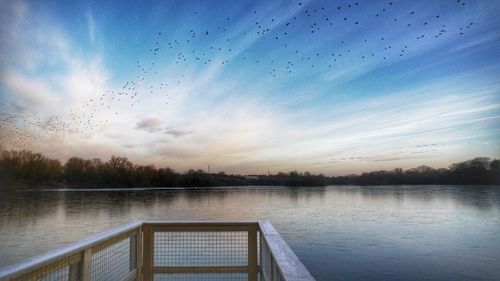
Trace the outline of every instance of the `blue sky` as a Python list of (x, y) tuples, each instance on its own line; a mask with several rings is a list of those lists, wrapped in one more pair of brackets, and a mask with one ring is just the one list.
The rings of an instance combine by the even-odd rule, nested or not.
[(216, 170), (238, 173), (262, 173), (295, 170), (335, 175), (380, 169), (408, 168), (423, 164), (439, 167), (478, 156), (500, 157), (500, 17), (500, 4), (496, 1), (298, 1), (115, 1), (0, 1), (0, 88), (2, 149), (32, 149), (62, 159), (72, 156), (109, 158), (111, 154), (128, 156), (132, 161), (172, 167), (180, 171), (190, 168), (205, 169), (209, 163)]

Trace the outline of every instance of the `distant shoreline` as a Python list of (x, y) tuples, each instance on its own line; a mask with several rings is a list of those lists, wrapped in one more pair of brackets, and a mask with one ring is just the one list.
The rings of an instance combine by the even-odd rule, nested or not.
[(500, 184), (500, 160), (481, 157), (453, 164), (448, 168), (435, 169), (428, 166), (421, 166), (406, 170), (399, 168), (388, 170), (366, 172), (359, 175), (331, 176), (294, 171), (263, 175), (231, 175), (223, 172), (213, 173), (208, 173), (202, 170), (189, 170), (181, 174), (170, 168), (157, 168), (152, 165), (140, 165), (134, 164), (124, 157), (112, 156), (110, 160), (105, 162), (99, 159), (88, 160), (76, 157), (70, 158), (64, 165), (58, 159), (50, 159), (40, 153), (23, 150), (21, 151), (3, 151), (0, 156), (0, 189), (83, 189), (104, 188), (108, 189), (123, 188), (202, 188), (236, 186), (264, 186), (307, 187), (337, 185), (377, 186), (386, 185), (495, 185)]
[(392, 184), (366, 185), (344, 184), (330, 184), (332, 185), (316, 186), (297, 186), (275, 185), (242, 185), (212, 186), (184, 187), (180, 186), (174, 187), (74, 187), (66, 186), (54, 187), (54, 185), (25, 186), (14, 188), (0, 188), (0, 191), (10, 191), (33, 192), (41, 191), (56, 192), (90, 192), (99, 191), (103, 192), (114, 191), (118, 192), (125, 191), (190, 191), (218, 189), (260, 189), (258, 188), (267, 189), (280, 189), (278, 188), (289, 189), (326, 188), (329, 187), (342, 187), (346, 188), (351, 187), (355, 188), (358, 187), (372, 187), (376, 188), (391, 187), (414, 187), (418, 186), (423, 187), (429, 187), (436, 186), (445, 187), (447, 186), (454, 187), (458, 186), (463, 187), (500, 187), (500, 184), (418, 184)]

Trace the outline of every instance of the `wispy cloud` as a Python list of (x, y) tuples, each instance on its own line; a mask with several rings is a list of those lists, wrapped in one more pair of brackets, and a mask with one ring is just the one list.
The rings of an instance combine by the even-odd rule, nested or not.
[(95, 24), (94, 20), (93, 15), (90, 11), (87, 11), (86, 16), (88, 28), (89, 38), (90, 43), (93, 44), (95, 40)]
[(159, 119), (155, 118), (146, 118), (137, 123), (137, 124), (135, 128), (139, 130), (144, 130), (150, 133), (156, 132), (161, 130), (161, 122)]
[(190, 131), (183, 131), (183, 130), (167, 128), (165, 132), (165, 134), (167, 134), (177, 138), (178, 137), (179, 137), (193, 133)]
[(21, 106), (17, 103), (20, 102), (24, 106), (28, 107), (31, 109), (41, 109), (48, 106), (49, 107), (58, 101), (58, 97), (54, 90), (49, 88), (45, 81), (42, 81), (25, 77), (18, 73), (8, 72), (3, 75), (3, 82), (14, 95), (13, 99), (16, 106)]

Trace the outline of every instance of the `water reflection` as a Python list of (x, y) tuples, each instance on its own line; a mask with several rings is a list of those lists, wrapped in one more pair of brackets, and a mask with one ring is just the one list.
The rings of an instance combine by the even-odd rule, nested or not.
[(235, 220), (269, 219), (282, 234), (313, 274), (319, 280), (365, 280), (370, 279), (403, 280), (494, 280), (500, 273), (497, 264), (500, 259), (500, 187), (440, 186), (392, 186), (388, 187), (345, 187), (285, 188), (281, 187), (265, 188), (225, 188), (196, 190), (74, 191), (61, 192), (49, 191), (43, 192), (33, 191), (9, 193), (0, 193), (0, 266), (82, 238), (109, 228), (136, 220), (195, 220), (212, 219)]

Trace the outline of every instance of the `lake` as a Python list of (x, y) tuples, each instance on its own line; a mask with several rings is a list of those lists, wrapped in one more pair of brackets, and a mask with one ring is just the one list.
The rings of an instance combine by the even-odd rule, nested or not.
[(500, 280), (500, 186), (387, 186), (375, 187), (331, 186), (327, 187), (288, 188), (284, 187), (230, 187), (194, 190), (190, 189), (47, 191), (0, 192), (0, 267), (119, 225), (138, 220), (250, 220), (269, 219), (317, 280)]

